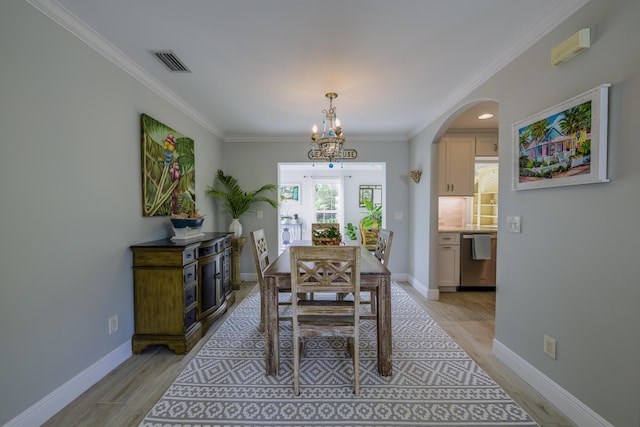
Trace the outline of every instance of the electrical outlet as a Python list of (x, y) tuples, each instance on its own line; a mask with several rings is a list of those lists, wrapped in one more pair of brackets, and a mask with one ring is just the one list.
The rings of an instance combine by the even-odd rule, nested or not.
[(257, 218), (259, 219), (263, 219), (263, 212), (262, 210), (258, 210), (257, 213)]
[(555, 360), (556, 358), (556, 340), (546, 335), (544, 335), (544, 353), (548, 355), (550, 357)]
[(114, 317), (109, 318), (108, 326), (109, 328), (109, 335), (113, 334), (114, 333), (118, 330), (118, 315), (112, 316)]
[(403, 212), (401, 211), (398, 211), (394, 212), (394, 219), (397, 220), (402, 220), (403, 218)]

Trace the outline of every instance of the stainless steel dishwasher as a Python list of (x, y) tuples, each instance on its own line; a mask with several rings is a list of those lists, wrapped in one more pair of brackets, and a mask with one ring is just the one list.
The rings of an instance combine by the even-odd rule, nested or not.
[[(497, 236), (497, 232), (491, 232), (487, 233), (463, 233), (461, 241), (460, 264), (460, 288), (472, 288), (491, 287), (495, 288), (496, 284), (496, 258)], [(473, 259), (473, 240), (474, 234), (486, 234), (490, 235), (490, 240), (491, 254), (490, 259), (482, 260)]]

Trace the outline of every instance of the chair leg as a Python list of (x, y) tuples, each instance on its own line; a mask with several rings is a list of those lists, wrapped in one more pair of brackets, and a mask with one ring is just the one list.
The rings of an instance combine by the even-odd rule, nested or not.
[(371, 313), (372, 315), (376, 315), (377, 311), (377, 302), (376, 293), (375, 291), (371, 291), (370, 294), (370, 305)]
[(354, 380), (354, 393), (356, 397), (360, 397), (359, 374), (359, 336), (355, 335), (357, 336), (353, 338), (353, 358)]
[(300, 338), (299, 341), (300, 348), (299, 353), (301, 359), (305, 357), (306, 355), (306, 347), (304, 338)]
[(349, 355), (352, 360), (353, 365), (354, 385), (354, 395), (359, 397), (359, 338), (351, 337), (347, 337), (347, 351)]
[(293, 376), (294, 394), (295, 396), (299, 396), (300, 392), (299, 387), (300, 361), (300, 339), (296, 339), (296, 336), (294, 335), (293, 343), (294, 363), (294, 372)]

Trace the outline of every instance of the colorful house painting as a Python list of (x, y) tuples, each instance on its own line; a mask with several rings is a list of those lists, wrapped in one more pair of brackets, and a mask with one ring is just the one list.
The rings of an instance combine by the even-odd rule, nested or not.
[(576, 175), (590, 172), (591, 108), (591, 100), (558, 113), (542, 119), (518, 129), (519, 145), (519, 177), (520, 181), (551, 178), (555, 176)]

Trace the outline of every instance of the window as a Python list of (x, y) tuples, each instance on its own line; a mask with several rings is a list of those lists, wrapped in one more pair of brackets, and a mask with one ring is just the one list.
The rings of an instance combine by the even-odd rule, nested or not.
[(340, 179), (328, 179), (314, 179), (314, 203), (313, 201), (314, 211), (313, 215), (315, 223), (339, 223), (342, 215), (340, 199), (341, 187)]

